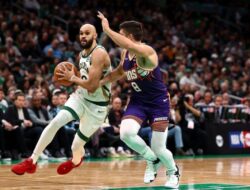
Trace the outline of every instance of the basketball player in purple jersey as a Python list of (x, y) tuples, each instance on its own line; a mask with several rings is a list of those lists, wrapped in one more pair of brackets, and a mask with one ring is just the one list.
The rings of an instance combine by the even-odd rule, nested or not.
[[(121, 139), (131, 148), (144, 157), (147, 161), (147, 165), (144, 177), (144, 182), (147, 183), (153, 182), (157, 174), (157, 169), (159, 168), (160, 162), (167, 168), (167, 180), (164, 187), (173, 188), (179, 188), (179, 173), (178, 168), (175, 163), (171, 152), (166, 147), (168, 121), (170, 108), (169, 98), (166, 87), (162, 80), (160, 69), (158, 65), (158, 56), (153, 48), (141, 42), (143, 34), (143, 31), (141, 23), (134, 21), (127, 21), (120, 24), (120, 32), (118, 33), (110, 29), (108, 21), (100, 11), (97, 16), (101, 19), (103, 30), (117, 45), (124, 49), (122, 53), (120, 65), (109, 74), (101, 80), (101, 85), (106, 84), (104, 83), (115, 81), (125, 76), (130, 83), (133, 89), (130, 101), (128, 105), (121, 123), (120, 132)], [(137, 135), (140, 128), (141, 123), (146, 120), (149, 121), (153, 131), (151, 143), (151, 148), (147, 145), (143, 139)]]

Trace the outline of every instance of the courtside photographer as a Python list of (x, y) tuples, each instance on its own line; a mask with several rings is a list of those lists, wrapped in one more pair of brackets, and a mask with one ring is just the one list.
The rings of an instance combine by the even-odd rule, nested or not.
[(182, 129), (183, 133), (184, 146), (187, 151), (191, 153), (193, 152), (194, 154), (199, 155), (204, 154), (206, 151), (207, 134), (202, 124), (205, 120), (204, 115), (201, 111), (194, 107), (193, 102), (194, 97), (190, 94), (182, 95), (178, 102), (179, 109), (181, 117), (180, 125)]

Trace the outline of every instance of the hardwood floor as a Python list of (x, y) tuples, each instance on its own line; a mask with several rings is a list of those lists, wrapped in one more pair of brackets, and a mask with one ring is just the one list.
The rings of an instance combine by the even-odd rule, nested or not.
[[(56, 173), (57, 163), (40, 162), (36, 174), (26, 174), (22, 176), (17, 176), (10, 171), (10, 165), (0, 165), (0, 190), (35, 190), (39, 189), (58, 190), (95, 190), (130, 187), (142, 187), (139, 189), (147, 189), (149, 186), (151, 190), (158, 186), (163, 186), (166, 180), (165, 171), (163, 167), (159, 170), (157, 178), (152, 184), (146, 186), (143, 182), (143, 178), (145, 166), (145, 161), (129, 159), (121, 160), (117, 159), (110, 161), (85, 161), (80, 168), (75, 169), (67, 175), (61, 176)], [(181, 178), (180, 183), (190, 186), (190, 189), (195, 189), (192, 184), (199, 184), (203, 183), (210, 184), (236, 184), (246, 186), (245, 189), (250, 189), (250, 161), (249, 157), (235, 157), (233, 158), (201, 158), (195, 159), (191, 158), (187, 159), (178, 159), (176, 160), (181, 172)], [(179, 189), (183, 189), (181, 185)], [(186, 186), (185, 189), (189, 189)]]

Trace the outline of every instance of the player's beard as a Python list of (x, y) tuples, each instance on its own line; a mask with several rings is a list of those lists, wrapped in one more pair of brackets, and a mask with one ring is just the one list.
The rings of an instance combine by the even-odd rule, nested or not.
[(92, 46), (94, 39), (92, 38), (84, 44), (81, 43), (81, 47), (84, 49), (88, 49)]

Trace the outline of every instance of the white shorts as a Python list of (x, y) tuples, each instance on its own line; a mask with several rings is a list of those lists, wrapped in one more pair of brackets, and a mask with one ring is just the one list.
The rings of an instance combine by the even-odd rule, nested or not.
[(108, 107), (106, 106), (100, 106), (90, 102), (81, 97), (81, 94), (77, 93), (72, 93), (69, 98), (65, 104), (65, 106), (70, 108), (74, 110), (75, 114), (76, 113), (80, 120), (80, 124), (79, 129), (80, 131), (84, 136), (89, 137), (102, 125), (107, 115)]

